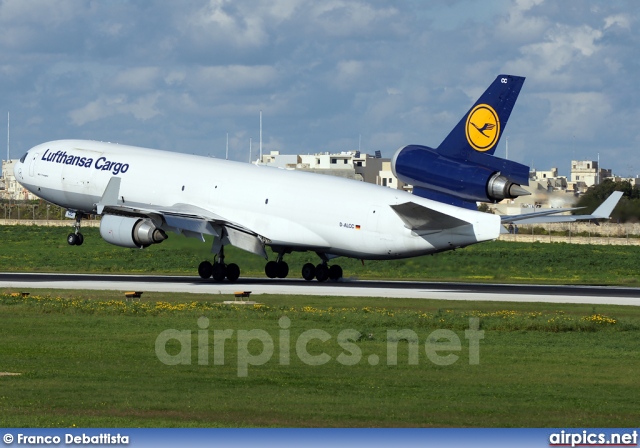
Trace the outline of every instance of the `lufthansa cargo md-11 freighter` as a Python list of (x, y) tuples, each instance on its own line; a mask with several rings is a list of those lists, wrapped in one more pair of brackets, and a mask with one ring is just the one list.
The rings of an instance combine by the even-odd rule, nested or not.
[(69, 245), (82, 245), (81, 219), (88, 215), (101, 215), (100, 234), (108, 242), (122, 247), (141, 248), (160, 243), (172, 232), (204, 240), (204, 235), (213, 235), (213, 260), (200, 263), (197, 273), (204, 278), (235, 281), (240, 277), (240, 266), (225, 259), (224, 247), (230, 244), (268, 259), (267, 246), (278, 256), (265, 264), (265, 274), (271, 278), (285, 278), (290, 271), (283, 257), (294, 251), (315, 252), (320, 259), (319, 264), (306, 263), (301, 274), (307, 280), (341, 279), (342, 268), (332, 260), (340, 256), (366, 260), (379, 260), (412, 257), (455, 249), (498, 238), (504, 220), (500, 216), (476, 211), (476, 201), (493, 202), (529, 193), (520, 186), (528, 183), (529, 167), (493, 155), (523, 84), (524, 77), (499, 75), (437, 149), (412, 144), (399, 149), (392, 158), (392, 170), (401, 181), (414, 185), (414, 193), (336, 177), (124, 145), (82, 140), (64, 140), (48, 142), (31, 148), (14, 167), (16, 178), (27, 189), (45, 200), (68, 209), (76, 218), (75, 231), (68, 236)]

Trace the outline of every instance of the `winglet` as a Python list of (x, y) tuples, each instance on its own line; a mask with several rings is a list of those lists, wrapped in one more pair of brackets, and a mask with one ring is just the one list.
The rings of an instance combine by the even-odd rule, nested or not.
[(100, 201), (96, 205), (98, 215), (102, 213), (105, 207), (118, 205), (118, 200), (120, 188), (121, 181), (121, 177), (112, 177), (109, 181)]
[(619, 191), (615, 191), (592, 213), (593, 219), (608, 219), (610, 216), (613, 210), (621, 198), (624, 192)]

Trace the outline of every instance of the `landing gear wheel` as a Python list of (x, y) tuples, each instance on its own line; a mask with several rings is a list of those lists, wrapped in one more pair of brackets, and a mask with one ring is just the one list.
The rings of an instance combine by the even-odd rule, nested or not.
[(206, 279), (210, 278), (212, 276), (213, 268), (212, 264), (208, 261), (202, 261), (198, 267), (198, 273), (201, 278)]
[(315, 269), (316, 279), (320, 282), (325, 282), (329, 277), (329, 269), (327, 265), (325, 264), (318, 264)]
[(311, 281), (315, 278), (316, 274), (316, 270), (315, 266), (311, 263), (306, 263), (302, 268), (302, 277), (307, 281)]
[(67, 236), (67, 241), (69, 245), (75, 245), (79, 246), (83, 244), (84, 240), (84, 236), (80, 233), (81, 225), (81, 221), (84, 214), (77, 212), (75, 212), (75, 217), (74, 232)]
[(76, 234), (74, 233), (70, 233), (67, 237), (67, 241), (69, 245), (74, 246), (72, 245), (77, 245), (78, 238)]
[(265, 269), (265, 273), (268, 278), (276, 278), (278, 275), (278, 263), (275, 261), (270, 261), (266, 264)]
[(343, 273), (342, 268), (338, 265), (332, 265), (329, 269), (329, 277), (332, 281), (336, 281), (343, 277)]
[(287, 277), (289, 272), (289, 268), (287, 263), (283, 261), (279, 261), (281, 262), (277, 262), (277, 277), (282, 279)]
[(226, 266), (222, 263), (217, 262), (212, 265), (212, 275), (213, 279), (217, 282), (219, 282), (223, 281), (226, 275)]
[(226, 266), (226, 275), (227, 279), (231, 282), (236, 282), (238, 279), (240, 275), (240, 269), (238, 265), (234, 263), (232, 263)]

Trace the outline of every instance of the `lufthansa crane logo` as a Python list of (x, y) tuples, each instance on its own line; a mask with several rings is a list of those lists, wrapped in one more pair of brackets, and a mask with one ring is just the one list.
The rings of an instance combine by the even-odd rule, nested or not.
[(500, 135), (500, 124), (498, 116), (494, 109), (490, 106), (486, 104), (478, 104), (469, 114), (466, 123), (466, 136), (469, 143), (476, 151), (484, 152), (489, 150), (494, 147)]

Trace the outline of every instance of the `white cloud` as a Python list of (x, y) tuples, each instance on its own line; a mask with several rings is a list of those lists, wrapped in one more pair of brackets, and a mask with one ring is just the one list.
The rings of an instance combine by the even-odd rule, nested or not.
[(544, 94), (539, 96), (548, 101), (550, 106), (549, 113), (546, 119), (546, 128), (541, 132), (548, 138), (549, 136), (565, 140), (573, 138), (581, 142), (591, 140), (602, 134), (611, 132), (606, 123), (613, 110), (607, 95), (596, 92), (563, 93)]
[(546, 33), (542, 41), (525, 45), (520, 48), (521, 57), (506, 64), (508, 69), (516, 73), (530, 74), (537, 82), (546, 84), (555, 88), (562, 87), (566, 88), (574, 82), (576, 71), (571, 69), (583, 60), (593, 57), (602, 48), (598, 43), (603, 34), (600, 30), (593, 29), (585, 25), (577, 27), (572, 27), (564, 25), (556, 25)]
[(124, 114), (132, 114), (136, 119), (144, 121), (154, 117), (160, 113), (155, 107), (160, 94), (158, 92), (140, 97), (131, 103), (125, 95), (107, 96), (102, 96), (80, 108), (70, 111), (69, 116), (74, 124), (78, 126), (82, 126), (90, 122), (101, 120), (115, 115)]
[(217, 47), (221, 44), (240, 48), (249, 47), (256, 47), (265, 43), (268, 38), (262, 17), (253, 13), (233, 15), (229, 10), (234, 6), (232, 2), (225, 0), (210, 0), (207, 4), (198, 10), (191, 13), (182, 27), (183, 32), (200, 45)]
[(362, 61), (352, 60), (344, 60), (338, 62), (334, 79), (335, 83), (342, 88), (347, 88), (351, 86), (360, 79), (364, 72), (364, 65)]
[(192, 87), (196, 88), (202, 92), (229, 92), (230, 90), (253, 89), (266, 86), (277, 78), (278, 74), (277, 70), (273, 67), (269, 66), (253, 66), (231, 65), (229, 66), (222, 66), (200, 67), (188, 75), (188, 78), (193, 81)]
[(314, 2), (309, 2), (310, 14), (311, 18), (326, 34), (334, 36), (346, 36), (371, 32), (375, 31), (374, 26), (380, 22), (386, 22), (398, 14), (398, 10), (392, 7), (374, 8), (371, 4), (357, 1), (333, 0)]
[(113, 79), (112, 83), (115, 88), (129, 90), (149, 90), (153, 88), (156, 81), (160, 75), (160, 71), (158, 67), (137, 67), (118, 72)]
[(550, 26), (550, 22), (548, 18), (535, 15), (528, 13), (531, 8), (543, 2), (533, 0), (518, 0), (507, 10), (505, 16), (499, 21), (495, 31), (496, 38), (513, 43), (517, 43), (526, 42), (539, 36)]
[[(0, 5), (0, 23), (5, 26), (13, 24), (35, 24), (41, 26), (58, 26), (63, 23), (69, 22), (84, 14), (88, 5), (83, 2), (79, 2), (71, 0), (4, 0)], [(32, 31), (37, 34), (39, 29), (35, 28)]]
[(171, 70), (164, 78), (164, 82), (168, 85), (179, 85), (184, 81), (187, 76), (186, 71), (182, 70)]
[(605, 30), (615, 26), (625, 29), (630, 29), (631, 25), (631, 21), (628, 15), (619, 14), (615, 15), (609, 16), (604, 19), (605, 23), (604, 28)]

